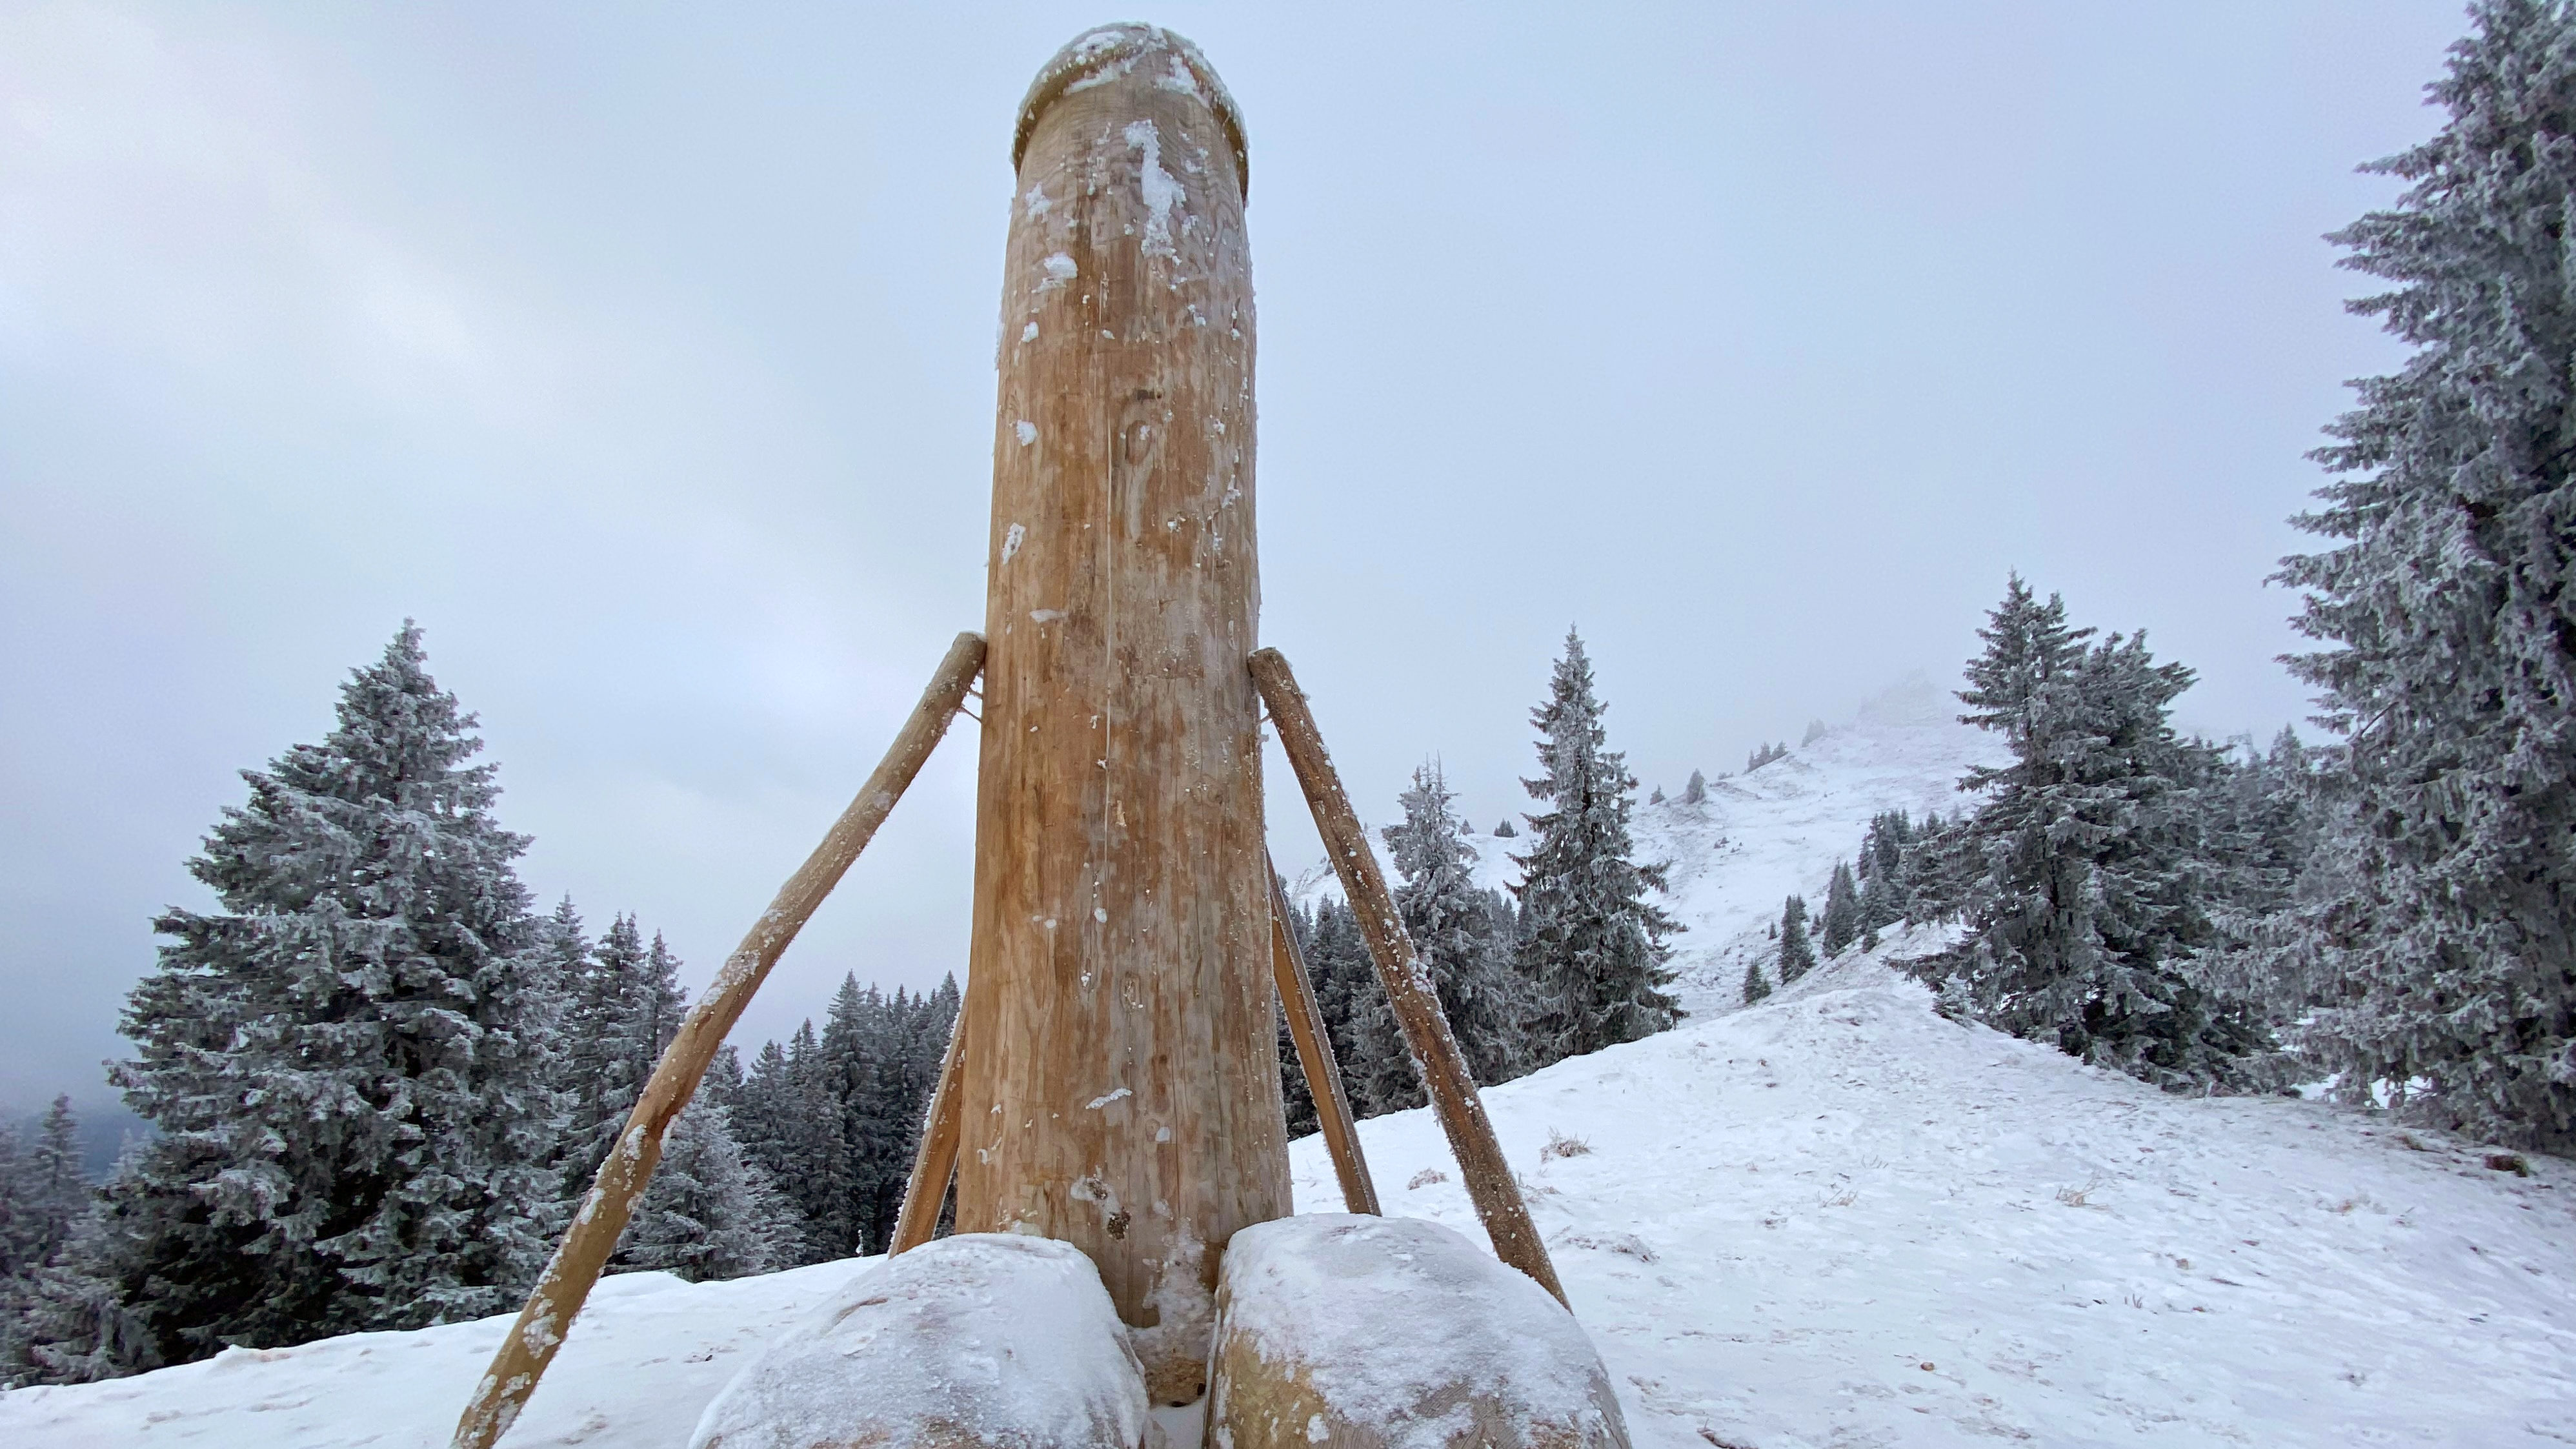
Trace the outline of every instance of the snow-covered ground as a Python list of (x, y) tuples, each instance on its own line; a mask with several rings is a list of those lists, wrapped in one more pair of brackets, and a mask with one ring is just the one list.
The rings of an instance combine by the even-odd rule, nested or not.
[[(1949, 724), (1927, 688), (1752, 775), (1713, 784), (1708, 807), (1640, 807), (1640, 841), (1672, 862), (1694, 1016), (1675, 1032), (1554, 1067), (1486, 1096), (1578, 1312), (1605, 1357), (1641, 1449), (1765, 1449), (1850, 1445), (2562, 1445), (2576, 1443), (2576, 1169), (2534, 1158), (2529, 1178), (2485, 1167), (2483, 1148), (2295, 1098), (2184, 1100), (1932, 1012), (1928, 994), (1872, 957), (1850, 954), (1749, 1011), (1732, 1006), (1741, 958), (1792, 889), (1819, 899), (1824, 875), (1879, 808), (1956, 808), (1950, 784), (1980, 739)], [(0, 1446), (438, 1446), (503, 1329), (498, 1320), (222, 1357), (113, 1384), (0, 1395)], [(700, 1287), (642, 1274), (606, 1284), (506, 1445), (676, 1446), (751, 1349), (828, 1295), (863, 1265), (843, 1263)], [(1365, 1123), (1366, 1149), (1389, 1210), (1478, 1231), (1437, 1128), (1419, 1111)], [(1339, 1207), (1320, 1141), (1291, 1149), (1300, 1211)]]

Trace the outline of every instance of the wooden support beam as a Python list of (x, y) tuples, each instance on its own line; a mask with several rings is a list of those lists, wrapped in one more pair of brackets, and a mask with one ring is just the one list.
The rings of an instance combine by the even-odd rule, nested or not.
[(1285, 658), (1274, 648), (1264, 648), (1251, 655), (1248, 666), (1311, 808), (1331, 860), (1371, 950), (1373, 960), (1435, 1112), (1461, 1168), (1469, 1194), (1499, 1259), (1529, 1275), (1563, 1303), (1567, 1299), (1483, 1108), (1475, 1084), (1397, 912), (1373, 852), (1334, 769), (1312, 715)]
[(587, 1299), (660, 1158), (664, 1135), (691, 1097), (721, 1044), (778, 958), (868, 843), (947, 729), (982, 667), (986, 641), (972, 631), (958, 635), (887, 754), (806, 862), (792, 875), (719, 972), (665, 1051), (562, 1242), (466, 1407), (451, 1442), (458, 1449), (487, 1449), (514, 1421)]
[(1289, 924), (1289, 908), (1272, 863), (1273, 969), (1280, 1001), (1340, 1184), (1345, 1212), (1380, 1215), (1383, 1211), (1367, 1166), (1328, 1031), (1311, 986), (1311, 979)]
[(965, 1055), (964, 1015), (961, 1007), (947, 1045), (888, 1252), (891, 1257), (931, 1241), (954, 1174), (960, 1141), (961, 1070)]

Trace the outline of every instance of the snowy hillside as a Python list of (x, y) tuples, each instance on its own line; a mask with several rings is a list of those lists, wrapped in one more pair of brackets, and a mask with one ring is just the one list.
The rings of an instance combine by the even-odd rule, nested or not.
[[(1855, 955), (1751, 1008), (1553, 1068), (1488, 1094), (1505, 1149), (1537, 1192), (1533, 1205), (1579, 1313), (1609, 1362), (1641, 1449), (1986, 1443), (2566, 1445), (2576, 1430), (2576, 1171), (2535, 1160), (2530, 1179), (2486, 1168), (2476, 1145), (2395, 1132), (2344, 1111), (2289, 1098), (2185, 1100), (1933, 1013), (1922, 989)], [(13, 1446), (437, 1446), (505, 1324), (499, 1319), (413, 1333), (365, 1335), (217, 1360), (99, 1386), (26, 1390), (0, 1398), (0, 1442)], [(681, 1446), (699, 1409), (762, 1339), (829, 1294), (857, 1265), (845, 1262), (729, 1284), (689, 1286), (653, 1274), (613, 1281), (580, 1325), (508, 1445)], [(1366, 1123), (1366, 1148), (1391, 1211), (1476, 1228), (1434, 1124), (1417, 1111)], [(1318, 1140), (1293, 1149), (1299, 1208), (1338, 1206)], [(1588, 1150), (1550, 1156), (1560, 1133)]]
[[(1928, 994), (1871, 957), (1847, 955), (1753, 1009), (1733, 1010), (1741, 958), (1792, 889), (1814, 897), (1875, 810), (1957, 807), (1952, 781), (1982, 744), (1928, 687), (1880, 701), (1863, 719), (1748, 777), (1713, 782), (1707, 806), (1640, 806), (1640, 843), (1671, 862), (1693, 1018), (1671, 1034), (1567, 1062), (1489, 1092), (1487, 1102), (1579, 1314), (1607, 1360), (1641, 1449), (1960, 1444), (2532, 1445), (2576, 1443), (2576, 1169), (2535, 1159), (2527, 1176), (2487, 1167), (2485, 1149), (2292, 1098), (2186, 1100), (1931, 1012)], [(164, 1444), (232, 1448), (441, 1445), (505, 1319), (223, 1357), (116, 1383), (0, 1395), (0, 1445), (55, 1449)], [(765, 1338), (821, 1302), (860, 1265), (840, 1262), (722, 1285), (635, 1274), (606, 1284), (506, 1445), (677, 1449), (705, 1404)], [(1362, 1134), (1389, 1210), (1478, 1232), (1452, 1162), (1425, 1112), (1373, 1119)], [(1299, 1210), (1340, 1206), (1319, 1140), (1292, 1148)], [(1489, 883), (1507, 866), (1499, 842), (1477, 837)]]
[[(1778, 921), (1786, 896), (1800, 892), (1819, 910), (1833, 864), (1855, 856), (1872, 815), (1900, 807), (1918, 819), (1931, 810), (1950, 816), (1963, 807), (1956, 783), (1971, 764), (2002, 764), (2005, 752), (1989, 734), (1959, 723), (1956, 697), (1918, 676), (1871, 699), (1853, 720), (1753, 772), (1708, 779), (1707, 800), (1698, 806), (1680, 802), (1680, 781), (1663, 782), (1673, 798), (1658, 804), (1640, 799), (1632, 821), (1638, 860), (1668, 865), (1671, 891), (1660, 903), (1688, 928), (1672, 941), (1683, 1004), (1697, 1014), (1736, 1007), (1748, 958), (1764, 950), (1765, 929)], [(1511, 853), (1529, 848), (1529, 834), (1504, 839), (1476, 831), (1464, 837), (1477, 854), (1477, 884), (1503, 890), (1519, 880)], [(1339, 892), (1328, 866), (1318, 858), (1293, 881), (1291, 894), (1303, 900)]]

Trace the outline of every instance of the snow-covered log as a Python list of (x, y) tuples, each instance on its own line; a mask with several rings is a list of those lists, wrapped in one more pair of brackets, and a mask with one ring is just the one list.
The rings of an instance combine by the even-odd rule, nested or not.
[(1152, 1426), (1144, 1379), (1116, 1310), (1090, 1260), (1071, 1245), (1030, 1236), (970, 1233), (937, 1240), (864, 1271), (804, 1322), (773, 1341), (707, 1406), (690, 1449), (946, 1449), (1144, 1449)]
[(1531, 1278), (1498, 1262), (1451, 1228), (1416, 1219), (1318, 1213), (1270, 1222), (1237, 1232), (1226, 1256), (1220, 1289), (1210, 1441), (1234, 1449), (1625, 1449), (1629, 1441), (1623, 1415), (1597, 1351), (1567, 1309)]

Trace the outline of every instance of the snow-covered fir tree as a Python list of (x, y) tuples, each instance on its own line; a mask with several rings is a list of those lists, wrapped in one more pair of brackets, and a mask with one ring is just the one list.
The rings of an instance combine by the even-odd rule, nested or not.
[(550, 1250), (543, 1223), (556, 1186), (548, 1160), (562, 1113), (549, 1074), (552, 1005), (516, 860), (526, 841), (497, 825), (492, 766), (475, 764), (474, 720), (428, 676), (417, 628), (406, 625), (377, 664), (352, 672), (329, 737), (244, 774), (249, 800), (227, 810), (189, 870), (216, 895), (215, 911), (169, 910), (155, 924), (168, 939), (154, 971), (132, 990), (122, 1022), (136, 1055), (112, 1069), (131, 1106), (159, 1129), (107, 1185), (84, 1261), (89, 1286), (64, 1295), (65, 1317), (89, 1319), (96, 1333), (35, 1347), (67, 1360), (106, 1354), (125, 1365), (199, 1358), (233, 1342), (276, 1346), (359, 1329), (402, 1328), (492, 1314), (516, 1305)]
[(882, 1251), (892, 1229), (961, 998), (953, 977), (921, 996), (860, 986), (852, 973), (837, 992), (820, 1034), (806, 1021), (785, 1045), (764, 1043), (733, 1096), (731, 1126), (747, 1160), (766, 1175), (794, 1210), (800, 1262)]
[(2193, 969), (2196, 952), (2221, 944), (2206, 912), (2213, 890), (2200, 793), (2215, 751), (2176, 737), (2168, 721), (2169, 704), (2193, 679), (2180, 664), (2155, 664), (2141, 638), (2110, 637), (2089, 648), (2054, 595), (2043, 605), (2016, 575), (1983, 630), (1987, 649), (1968, 666), (1965, 721), (2002, 734), (2013, 762), (1971, 770), (1960, 786), (1986, 798), (1942, 837), (1966, 931), (1960, 943), (1920, 963), (1960, 1009), (1992, 1025), (2177, 1090), (2255, 1085), (2251, 1061), (2270, 1047), (2259, 1013), (2243, 1001), (2217, 994)]
[(1383, 994), (1355, 915), (1339, 898), (1327, 896), (1317, 900), (1302, 944), (1321, 1014), (1325, 1019), (1352, 1110), (1364, 1116), (1377, 1113), (1369, 1088), (1380, 1082), (1392, 1083), (1400, 1095), (1407, 1082), (1419, 1087), (1408, 1058), (1392, 1030), (1391, 1011), (1383, 1026), (1363, 1031), (1363, 1020), (1373, 1003), (1383, 1004)]
[(1543, 773), (1522, 783), (1534, 798), (1555, 808), (1526, 818), (1534, 832), (1516, 892), (1523, 918), (1517, 956), (1520, 973), (1535, 996), (1529, 1066), (1534, 1067), (1669, 1029), (1683, 1013), (1664, 988), (1673, 980), (1666, 937), (1681, 927), (1647, 896), (1667, 886), (1663, 865), (1636, 863), (1629, 824), (1636, 781), (1625, 770), (1623, 754), (1608, 750), (1590, 663), (1577, 633), (1569, 631), (1564, 652), (1553, 668), (1549, 700), (1532, 712)]
[(42, 1294), (62, 1286), (45, 1282), (48, 1273), (61, 1277), (67, 1246), (90, 1207), (91, 1189), (82, 1174), (77, 1124), (67, 1096), (58, 1096), (28, 1134), (0, 1122), (0, 1384), (35, 1381), (46, 1376), (42, 1365), (29, 1359), (28, 1321)]
[(1773, 987), (1763, 975), (1758, 957), (1748, 962), (1742, 985), (1742, 999), (1746, 1005), (1756, 1004), (1765, 999), (1772, 993)]
[(1400, 917), (1432, 984), (1474, 1079), (1485, 1086), (1512, 1079), (1525, 1071), (1522, 1041), (1529, 1005), (1511, 963), (1512, 940), (1509, 924), (1495, 921), (1488, 894), (1473, 883), (1474, 851), (1461, 839), (1453, 799), (1437, 761), (1416, 768), (1411, 787), (1399, 796), (1404, 820), (1382, 830), (1401, 880), (1393, 893)]
[(2499, 1140), (2570, 1152), (2576, 1145), (2576, 739), (2576, 455), (2576, 273), (2569, 266), (2570, 196), (2576, 196), (2576, 13), (2558, 0), (2480, 0), (2430, 96), (2450, 114), (2431, 141), (2367, 168), (2408, 183), (2396, 204), (2336, 233), (2347, 266), (2394, 285), (2352, 305), (2416, 350), (2398, 372), (2359, 383), (2360, 405), (2328, 429), (2337, 441), (2315, 455), (2337, 477), (2298, 525), (2332, 542), (2324, 552), (2287, 560), (2279, 579), (2308, 592), (2297, 626), (2326, 647), (2291, 661), (2343, 742), (2324, 753), (2320, 782), (2343, 823), (2324, 846), (2337, 894), (2308, 916), (2306, 939), (2323, 991), (2305, 1040), (2355, 1101), (2382, 1094), (2420, 1116)]
[(1900, 809), (1874, 815), (1865, 836), (1856, 862), (1861, 884), (1859, 912), (1862, 929), (1870, 934), (1890, 926), (1903, 917), (1909, 893), (1906, 877), (1906, 852), (1914, 833), (1907, 811)]
[(1940, 812), (1928, 809), (1922, 819), (1913, 823), (1901, 848), (1899, 876), (1903, 889), (1899, 919), (1912, 923), (1936, 919), (1954, 907), (1957, 893), (1949, 882), (1949, 859), (1942, 853), (1949, 836)]
[(1418, 1068), (1384, 991), (1353, 993), (1349, 1026), (1354, 1055), (1343, 1063), (1344, 1076), (1353, 1094), (1353, 1110), (1364, 1117), (1422, 1107), (1427, 1100)]
[(1707, 782), (1701, 770), (1694, 769), (1691, 774), (1681, 797), (1681, 802), (1690, 805), (1704, 804), (1707, 799)]
[(1792, 895), (1785, 900), (1783, 913), (1775, 932), (1778, 940), (1777, 965), (1779, 984), (1785, 986), (1803, 977), (1816, 965), (1815, 949), (1808, 933), (1808, 907), (1802, 896)]
[(701, 1091), (672, 1122), (665, 1135), (661, 1160), (621, 1238), (609, 1271), (667, 1271), (693, 1282), (766, 1273), (802, 1260), (801, 1219), (760, 1167), (748, 1162), (732, 1131), (728, 1110)]
[(7, 1341), (9, 1355), (0, 1378), (8, 1386), (92, 1383), (164, 1366), (158, 1336), (144, 1314), (129, 1303), (118, 1280), (114, 1246), (107, 1241), (107, 1216), (100, 1204), (75, 1222), (70, 1238), (56, 1254), (24, 1276), (15, 1325)]
[(569, 965), (567, 1026), (560, 1081), (570, 1100), (562, 1182), (567, 1201), (577, 1203), (616, 1143), (661, 1054), (685, 1016), (686, 994), (677, 981), (679, 964), (658, 933), (648, 945), (634, 916), (620, 914), (585, 955), (578, 949), (580, 922), (567, 900), (547, 923), (545, 954)]
[(67, 1095), (58, 1095), (28, 1135), (0, 1124), (0, 1295), (9, 1281), (27, 1278), (63, 1249), (90, 1203), (91, 1188), (83, 1173), (77, 1121)]
[(1824, 955), (1829, 958), (1840, 955), (1860, 934), (1862, 927), (1858, 889), (1848, 862), (1837, 861), (1829, 881), (1826, 904), (1821, 920), (1820, 941)]
[(2232, 752), (2213, 757), (2201, 789), (2201, 834), (2208, 857), (2208, 899), (2204, 908), (2216, 942), (2194, 952), (2193, 975), (2214, 990), (2261, 1005), (2277, 1026), (2294, 1027), (2327, 988), (2313, 970), (2318, 957), (2304, 947), (2316, 903), (2341, 893), (2341, 884), (2315, 866), (2321, 822), (2326, 818), (2309, 753), (2293, 732), (2284, 728), (2268, 751), (2257, 750), (2248, 736)]

